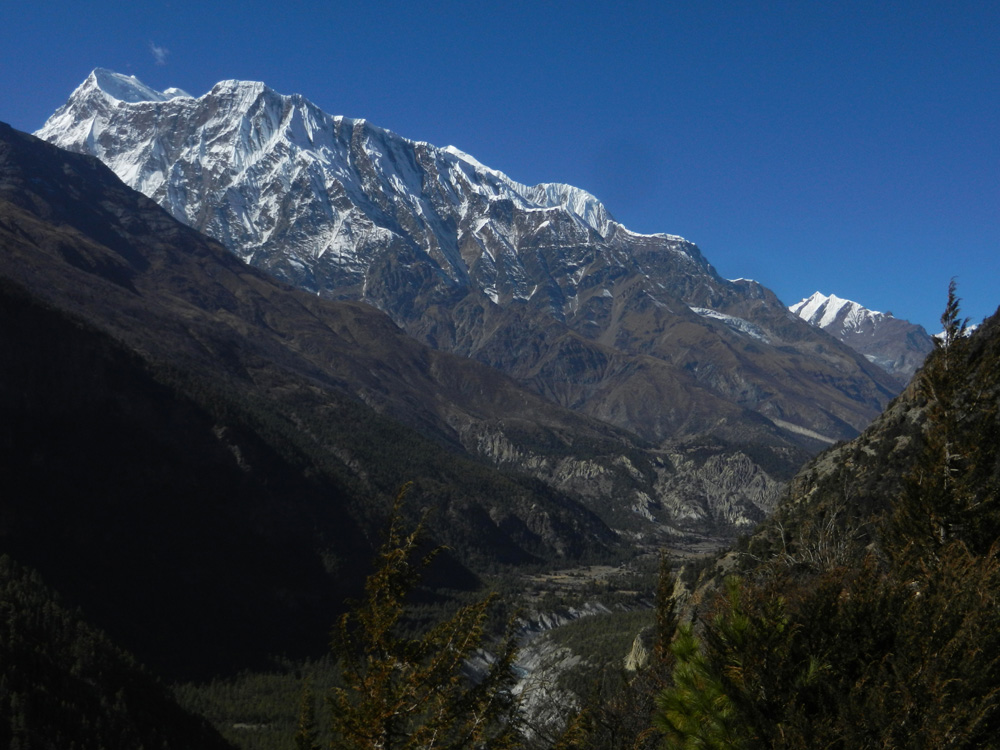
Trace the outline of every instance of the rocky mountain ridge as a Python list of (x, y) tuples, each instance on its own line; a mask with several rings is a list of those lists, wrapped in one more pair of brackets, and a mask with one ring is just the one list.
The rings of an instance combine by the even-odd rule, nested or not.
[[(172, 519), (161, 536), (173, 555), (197, 549), (222, 527), (235, 544), (259, 534), (280, 540), (245, 544), (265, 557), (287, 545), (300, 551), (295, 576), (314, 591), (325, 570), (350, 570), (366, 558), (364, 541), (385, 503), (405, 481), (413, 481), (415, 502), (433, 507), (431, 530), (472, 568), (625, 556), (647, 545), (673, 544), (694, 533), (722, 540), (753, 525), (769, 510), (786, 466), (806, 459), (802, 449), (777, 443), (750, 449), (708, 439), (656, 449), (629, 433), (553, 404), (483, 364), (421, 345), (370, 305), (325, 300), (275, 281), (169, 216), (91, 157), (68, 153), (0, 124), (0, 295), (13, 325), (2, 334), (5, 350), (0, 406), (4, 409), (5, 473), (16, 486), (32, 486), (32, 501), (8, 507), (8, 537), (29, 564), (64, 566), (65, 558), (87, 559), (93, 534), (111, 538), (150, 506)], [(62, 552), (37, 560), (50, 546), (33, 535), (42, 511), (75, 527), (48, 530)], [(120, 547), (131, 551), (143, 537), (128, 530)], [(245, 566), (277, 570), (286, 564), (273, 561)], [(51, 454), (50, 446), (63, 446), (76, 460)], [(128, 510), (105, 510), (105, 494)], [(129, 455), (127, 473), (116, 464), (119, 455)], [(171, 543), (173, 532), (198, 541)], [(155, 558), (158, 545), (141, 544)]]
[(557, 183), (526, 187), (458, 150), (408, 140), (360, 120), (329, 116), (300, 96), (281, 96), (261, 83), (224, 81), (200, 98), (150, 90), (132, 78), (97, 69), (38, 133), (62, 147), (99, 156), (129, 185), (146, 193), (179, 219), (221, 241), (237, 255), (287, 281), (327, 298), (363, 300), (381, 309), (416, 339), (490, 365), (554, 402), (660, 443), (709, 433), (728, 441), (815, 447), (856, 434), (885, 404), (899, 387), (879, 369), (795, 319), (769, 290), (754, 282), (722, 280), (694, 244), (669, 234), (639, 235), (618, 224), (598, 200), (584, 191)]

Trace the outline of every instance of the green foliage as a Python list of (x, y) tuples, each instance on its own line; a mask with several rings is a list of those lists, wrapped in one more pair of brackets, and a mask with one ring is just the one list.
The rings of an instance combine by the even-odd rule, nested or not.
[(285, 663), (282, 669), (264, 672), (243, 672), (224, 678), (217, 678), (205, 683), (187, 683), (173, 686), (178, 702), (188, 710), (208, 719), (226, 740), (243, 750), (286, 750), (296, 746), (295, 739), (304, 725), (308, 728), (310, 717), (314, 723), (314, 732), (305, 732), (306, 736), (312, 735), (320, 747), (326, 747), (329, 739), (320, 697), (339, 683), (339, 670), (331, 658), (327, 656), (322, 659), (295, 664)]
[[(668, 674), (675, 660), (669, 646), (678, 624), (677, 603), (673, 595), (676, 582), (668, 556), (662, 555), (659, 562), (659, 577), (656, 586), (656, 603), (653, 611), (645, 610), (584, 619), (555, 631), (576, 630), (590, 631), (602, 641), (606, 649), (609, 643), (614, 644), (610, 657), (606, 658), (598, 673), (590, 675), (591, 687), (589, 691), (577, 687), (576, 692), (584, 698), (583, 708), (569, 721), (565, 730), (554, 745), (561, 750), (650, 750), (658, 745), (659, 733), (650, 724), (655, 698), (667, 684)], [(648, 662), (629, 672), (621, 668), (623, 655), (630, 644), (636, 640), (636, 632), (644, 642), (647, 634), (652, 635)], [(584, 652), (592, 660), (593, 647)], [(575, 646), (591, 646), (590, 641)]]
[(554, 630), (548, 635), (552, 641), (578, 654), (586, 655), (586, 659), (601, 668), (605, 668), (611, 665), (618, 665), (622, 662), (637, 634), (650, 625), (654, 617), (653, 610), (641, 609), (629, 612), (617, 612), (581, 617)]
[(400, 623), (404, 613), (405, 598), (433, 553), (417, 565), (411, 560), (418, 549), (421, 526), (406, 534), (401, 528), (401, 508), (404, 491), (397, 498), (387, 540), (378, 554), (374, 571), (367, 580), (364, 599), (340, 621), (335, 636), (335, 649), (342, 661), (342, 687), (333, 688), (329, 696), (333, 737), (331, 747), (355, 750), (362, 748), (502, 748), (514, 742), (516, 704), (509, 690), (514, 678), (511, 668), (515, 654), (513, 638), (508, 638), (481, 677), (472, 681), (465, 675), (466, 661), (477, 654), (484, 637), (484, 626), (492, 597), (461, 607), (456, 614), (417, 637), (399, 635)]
[(949, 288), (948, 304), (941, 320), (945, 335), (919, 375), (919, 391), (926, 404), (925, 432), (922, 451), (908, 475), (904, 494), (890, 515), (885, 534), (888, 550), (899, 564), (919, 565), (920, 561), (936, 557), (949, 542), (960, 539), (979, 554), (985, 554), (996, 538), (1000, 513), (996, 476), (996, 449), (998, 364), (992, 356), (974, 355), (973, 343), (967, 335), (966, 322), (958, 317), (958, 300), (953, 280)]
[(713, 617), (705, 623), (701, 637), (696, 637), (692, 624), (681, 627), (671, 649), (677, 661), (672, 686), (663, 691), (658, 700), (657, 723), (665, 733), (667, 748), (703, 747), (726, 748), (794, 746), (792, 738), (803, 740), (813, 734), (808, 724), (822, 702), (822, 680), (829, 668), (800, 622), (794, 620), (784, 597), (770, 588), (745, 586), (736, 576), (726, 579), (726, 594)]
[(561, 750), (653, 750), (658, 744), (658, 733), (649, 725), (653, 707), (652, 699), (656, 692), (652, 672), (648, 668), (632, 674), (620, 669), (606, 668), (594, 683), (590, 692), (583, 695), (585, 702), (584, 708), (571, 718), (566, 728), (556, 740), (543, 746), (553, 746)]
[[(672, 684), (658, 698), (657, 724), (664, 733), (666, 748), (961, 747), (991, 747), (998, 730), (1000, 686), (1000, 580), (996, 558), (972, 556), (959, 542), (945, 549), (942, 565), (919, 581), (904, 581), (881, 570), (871, 557), (859, 569), (777, 586), (730, 582), (727, 595), (697, 638), (691, 625), (682, 627), (672, 646), (677, 661)], [(778, 591), (795, 596), (788, 602)]]
[(995, 554), (981, 556), (973, 553), (959, 540), (938, 550), (934, 563), (926, 566), (915, 580), (906, 581), (890, 575), (883, 578), (871, 608), (890, 606), (892, 629), (884, 633), (885, 645), (868, 653), (849, 694), (852, 707), (866, 707), (865, 719), (852, 728), (852, 733), (897, 747), (995, 747), (1000, 724), (1000, 565)]
[(673, 673), (673, 686), (660, 694), (657, 700), (656, 726), (664, 735), (664, 748), (686, 749), (704, 748), (714, 750), (733, 750), (744, 746), (739, 716), (732, 701), (726, 693), (721, 673), (714, 669), (689, 624), (681, 626), (671, 647), (676, 663)]
[(677, 581), (673, 574), (670, 559), (665, 553), (661, 553), (660, 560), (659, 574), (657, 582), (655, 606), (655, 632), (653, 654), (655, 662), (664, 663), (669, 660), (670, 644), (677, 630), (679, 622), (678, 604), (674, 594)]
[(311, 681), (307, 679), (303, 689), (300, 707), (297, 730), (294, 738), (296, 750), (319, 750), (318, 734), (316, 725), (314, 697), (311, 685)]

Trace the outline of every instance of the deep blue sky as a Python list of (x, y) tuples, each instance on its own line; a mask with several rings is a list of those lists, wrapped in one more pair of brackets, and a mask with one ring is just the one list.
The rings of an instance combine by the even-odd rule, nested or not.
[(225, 78), (262, 80), (281, 93), (301, 93), (330, 113), (364, 118), (412, 139), (456, 146), (521, 182), (563, 181), (593, 192), (619, 220), (636, 231), (677, 233), (695, 242), (723, 276), (757, 278), (789, 305), (819, 289), (937, 329), (949, 278), (956, 275), (965, 314), (977, 321), (1000, 306), (1000, 2), (973, 2), (636, 2), (619, 9), (606, 2), (338, 2), (77, 2), (6, 3), (0, 25), (0, 119), (26, 131), (36, 130), (95, 66), (132, 74), (156, 89), (178, 86), (197, 96)]

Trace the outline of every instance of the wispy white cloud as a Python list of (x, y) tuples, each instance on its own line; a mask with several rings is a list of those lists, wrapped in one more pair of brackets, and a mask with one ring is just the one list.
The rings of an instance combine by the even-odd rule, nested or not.
[(161, 66), (166, 64), (166, 60), (170, 50), (164, 47), (156, 45), (154, 42), (150, 41), (149, 48), (155, 60), (156, 64)]

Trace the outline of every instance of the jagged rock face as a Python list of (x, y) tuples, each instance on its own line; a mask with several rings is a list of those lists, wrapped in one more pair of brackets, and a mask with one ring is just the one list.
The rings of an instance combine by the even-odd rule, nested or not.
[(657, 441), (710, 431), (730, 439), (814, 442), (806, 433), (830, 441), (856, 434), (887, 402), (898, 386), (853, 352), (834, 346), (789, 314), (775, 296), (755, 282), (722, 280), (694, 245), (672, 234), (638, 235), (615, 222), (600, 202), (583, 190), (560, 184), (521, 185), (458, 150), (407, 140), (363, 121), (327, 115), (300, 96), (281, 96), (260, 83), (225, 81), (198, 99), (176, 91), (156, 93), (132, 78), (97, 69), (38, 133), (61, 147), (97, 155), (128, 184), (152, 197), (180, 220), (218, 239), (237, 255), (301, 287), (328, 297), (362, 299), (386, 311), (411, 334), (434, 346), (478, 359), (515, 377), (551, 400)]
[[(159, 202), (177, 219), (219, 240), (241, 257), (305, 289), (334, 296), (365, 298), (405, 322), (433, 303), (451, 302), (472, 288), (500, 306), (538, 298), (557, 320), (601, 317), (609, 311), (614, 282), (638, 273), (648, 278), (647, 291), (661, 301), (678, 301), (655, 291), (667, 282), (670, 292), (698, 292), (718, 296), (717, 285), (725, 286), (693, 244), (669, 235), (637, 236), (612, 220), (600, 201), (580, 189), (558, 184), (521, 185), (454, 148), (441, 149), (402, 138), (365, 122), (326, 114), (300, 96), (282, 96), (257, 82), (224, 81), (200, 99), (156, 93), (131, 78), (97, 69), (37, 134), (59, 146), (97, 155), (129, 185)], [(459, 334), (449, 348), (475, 348)]]
[[(202, 98), (160, 94), (127, 77), (97, 69), (37, 135), (63, 147), (90, 152), (103, 160), (129, 185), (153, 198), (180, 220), (212, 236), (240, 255), (307, 289), (333, 291), (342, 296), (362, 296), (394, 309), (400, 302), (381, 298), (377, 272), (385, 263), (396, 266), (416, 292), (472, 284), (494, 300), (529, 299), (534, 292), (538, 268), (553, 257), (521, 258), (514, 250), (523, 235), (540, 234), (540, 246), (576, 244), (585, 249), (593, 235), (611, 232), (611, 222), (600, 202), (583, 191), (564, 185), (521, 186), (460, 152), (409, 141), (362, 121), (328, 115), (299, 96), (284, 97), (257, 82), (223, 81)], [(577, 260), (563, 252), (555, 268), (544, 269), (554, 283), (540, 293), (551, 293), (562, 313), (570, 309), (573, 283), (562, 279)], [(397, 263), (420, 259), (422, 267), (410, 271)]]
[(784, 486), (770, 477), (749, 457), (741, 453), (713, 452), (706, 457), (697, 455), (701, 452), (689, 449), (686, 453), (676, 452), (672, 455), (675, 471), (661, 480), (657, 495), (662, 498), (670, 517), (707, 525), (725, 525), (745, 531), (752, 528), (774, 509)]
[(754, 459), (731, 446), (699, 441), (680, 442), (659, 450), (639, 450), (633, 445), (619, 452), (593, 452), (579, 439), (574, 451), (533, 450), (514, 420), (504, 420), (504, 424), (476, 423), (463, 432), (463, 443), (470, 451), (491, 459), (498, 467), (529, 474), (570, 495), (581, 498), (618, 532), (641, 542), (666, 541), (691, 532), (727, 536), (746, 532), (772, 511), (785, 485), (761, 467), (762, 462), (773, 465), (799, 465), (806, 455), (804, 451), (772, 446), (766, 459)]
[(790, 311), (814, 326), (827, 332), (865, 356), (870, 361), (897, 377), (903, 386), (909, 381), (934, 347), (932, 338), (922, 326), (895, 317), (891, 314), (870, 310), (855, 302), (817, 292), (790, 307)]

